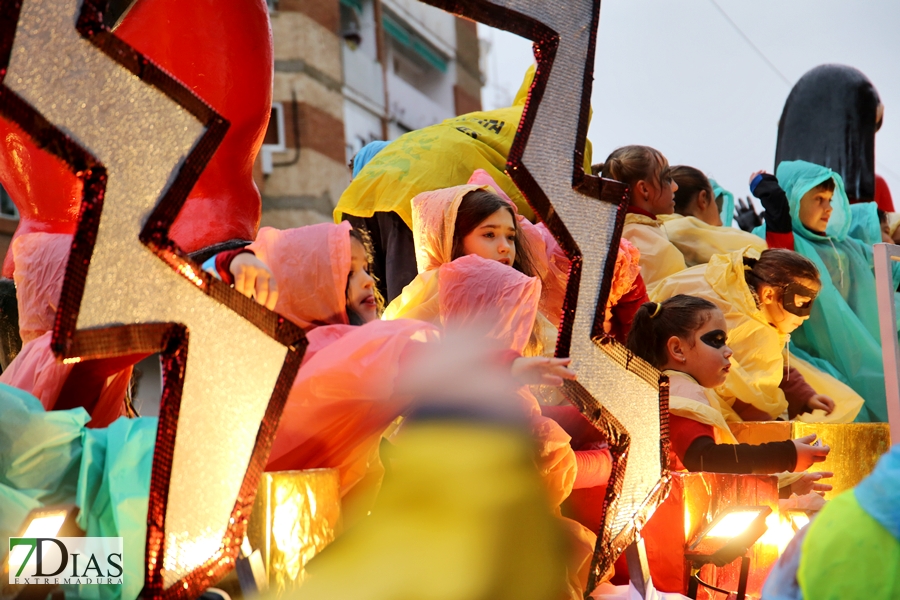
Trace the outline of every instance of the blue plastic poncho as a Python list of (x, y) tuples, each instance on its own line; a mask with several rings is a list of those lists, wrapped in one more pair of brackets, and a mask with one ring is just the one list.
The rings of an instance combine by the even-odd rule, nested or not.
[(731, 228), (734, 214), (734, 197), (732, 193), (721, 187), (713, 178), (708, 178), (713, 191), (713, 195), (715, 199), (722, 197), (722, 204), (720, 210), (720, 215), (722, 222), (722, 226)]
[[(841, 177), (830, 169), (803, 161), (784, 161), (777, 167), (776, 176), (789, 201), (793, 227), (795, 250), (813, 261), (819, 269), (822, 287), (808, 321), (792, 334), (791, 349), (795, 354), (843, 380), (865, 399), (865, 405), (855, 420), (863, 422), (888, 422), (872, 246), (849, 235), (853, 222), (853, 216)], [(814, 233), (802, 225), (799, 216), (800, 201), (807, 192), (829, 179), (835, 180), (835, 188), (832, 200), (832, 212), (825, 235)], [(753, 232), (765, 237), (764, 224)], [(895, 267), (894, 275), (895, 284), (900, 278), (900, 273)]]
[(391, 142), (384, 141), (374, 141), (365, 145), (354, 157), (353, 162), (352, 177), (356, 177), (363, 168), (385, 147)]
[(90, 537), (122, 537), (124, 544), (124, 572), (122, 585), (87, 585), (67, 590), (67, 597), (134, 600), (143, 588), (145, 546), (150, 477), (158, 420), (154, 418), (118, 419), (107, 428), (88, 429), (84, 426), (91, 418), (83, 408), (47, 412), (34, 396), (5, 384), (0, 384), (0, 533), (3, 537), (0, 558), (5, 559), (9, 536), (18, 535), (29, 510), (51, 504), (76, 504), (80, 510), (77, 524)]

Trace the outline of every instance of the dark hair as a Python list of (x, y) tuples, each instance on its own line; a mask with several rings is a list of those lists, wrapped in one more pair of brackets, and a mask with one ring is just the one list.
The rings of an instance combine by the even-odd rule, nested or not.
[(530, 250), (526, 243), (512, 207), (502, 197), (483, 189), (479, 189), (466, 193), (459, 205), (454, 230), (451, 260), (464, 256), (463, 243), (464, 238), (486, 219), (499, 210), (506, 209), (512, 217), (516, 232), (515, 243), (515, 258), (512, 266), (517, 270), (528, 276), (532, 277), (536, 275), (536, 271)]
[(669, 167), (667, 159), (659, 151), (647, 146), (635, 145), (631, 145), (618, 148), (612, 152), (603, 164), (601, 176), (619, 181), (633, 188), (634, 184), (642, 180), (655, 180), (661, 188), (669, 178)]
[(705, 324), (709, 318), (710, 312), (717, 309), (716, 305), (705, 299), (681, 294), (668, 299), (661, 303), (651, 302), (644, 303), (636, 312), (626, 345), (629, 350), (658, 369), (662, 368), (668, 360), (667, 343), (670, 338), (675, 336), (687, 341), (692, 341), (694, 332)]
[(757, 291), (761, 285), (769, 285), (776, 288), (781, 288), (800, 279), (805, 279), (820, 283), (820, 276), (817, 268), (813, 262), (801, 254), (785, 249), (767, 249), (762, 252), (759, 259), (744, 257), (745, 277), (748, 286)]
[[(367, 270), (375, 282), (373, 286), (373, 294), (376, 302), (377, 314), (380, 316), (383, 310), (385, 303), (377, 284), (378, 280), (372, 273), (374, 254), (372, 242), (368, 231), (361, 229), (351, 228), (349, 232), (351, 239), (359, 242), (363, 247), (365, 252), (367, 265)], [(357, 313), (347, 306), (348, 321), (350, 325), (360, 326), (366, 323)], [(349, 272), (347, 282), (345, 289), (345, 296), (349, 295), (350, 276)]]
[(715, 201), (711, 184), (703, 172), (690, 166), (681, 165), (670, 168), (669, 172), (678, 187), (674, 195), (675, 207), (675, 212), (689, 217), (691, 204), (695, 202), (698, 195), (701, 191), (707, 191), (710, 201)]
[(833, 178), (830, 178), (817, 185), (813, 188), (814, 190), (827, 191), (833, 192), (836, 186)]

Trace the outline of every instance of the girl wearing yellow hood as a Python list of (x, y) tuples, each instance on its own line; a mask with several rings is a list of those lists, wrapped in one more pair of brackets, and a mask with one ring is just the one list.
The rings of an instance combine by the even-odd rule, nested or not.
[(818, 271), (811, 261), (791, 250), (771, 249), (759, 254), (749, 249), (713, 256), (708, 264), (690, 268), (666, 279), (651, 292), (651, 298), (659, 302), (679, 294), (696, 296), (710, 301), (722, 311), (728, 324), (728, 344), (734, 351), (726, 382), (710, 391), (728, 421), (771, 420), (783, 415), (809, 422), (851, 422), (863, 405), (863, 399), (846, 385), (809, 364), (787, 354), (785, 349), (791, 333), (806, 320), (821, 285)]
[(677, 187), (674, 197), (675, 214), (658, 216), (670, 242), (683, 254), (686, 265), (690, 267), (707, 263), (713, 255), (729, 253), (749, 246), (760, 253), (768, 248), (765, 240), (751, 233), (729, 226), (723, 226), (723, 218), (710, 181), (703, 172), (693, 167), (680, 165), (670, 168), (670, 174)]
[(646, 146), (632, 145), (618, 148), (608, 156), (602, 167), (601, 176), (623, 182), (629, 186), (630, 202), (622, 235), (640, 251), (641, 274), (648, 291), (652, 294), (653, 287), (666, 277), (685, 269), (687, 265), (681, 251), (670, 241), (659, 217), (672, 214), (675, 208), (674, 195), (679, 186), (671, 179), (669, 163), (661, 152)]

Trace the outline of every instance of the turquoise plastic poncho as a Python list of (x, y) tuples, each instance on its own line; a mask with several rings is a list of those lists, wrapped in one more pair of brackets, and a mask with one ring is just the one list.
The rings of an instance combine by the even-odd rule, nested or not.
[(107, 428), (88, 429), (84, 426), (91, 418), (83, 408), (47, 412), (34, 396), (5, 384), (0, 384), (0, 534), (4, 538), (0, 547), (0, 560), (4, 560), (9, 546), (8, 537), (18, 535), (29, 510), (51, 504), (76, 504), (80, 510), (77, 524), (90, 536), (122, 537), (124, 545), (123, 585), (87, 585), (66, 589), (67, 597), (130, 600), (136, 598), (143, 586), (146, 527), (151, 469), (158, 420), (154, 418), (118, 419)]
[[(777, 167), (776, 176), (789, 201), (793, 225), (795, 250), (813, 261), (819, 269), (822, 287), (808, 321), (792, 334), (791, 349), (797, 355), (843, 380), (865, 399), (865, 405), (855, 420), (863, 422), (888, 422), (872, 247), (849, 234), (854, 220), (840, 175), (827, 168), (803, 161), (784, 161)], [(804, 228), (799, 217), (800, 201), (805, 193), (829, 179), (835, 180), (835, 188), (832, 200), (833, 211), (824, 236)], [(765, 237), (764, 224), (753, 232)], [(894, 274), (895, 286), (900, 277), (900, 273), (895, 267)]]
[(851, 225), (848, 235), (870, 245), (882, 242), (881, 229), (881, 224), (878, 217), (878, 210), (877, 205), (873, 202), (862, 202), (850, 205), (851, 215)]
[(709, 177), (709, 181), (713, 190), (713, 195), (715, 199), (722, 198), (722, 202), (720, 210), (720, 217), (724, 227), (732, 227), (734, 212), (734, 197), (732, 193), (722, 187), (713, 179)]

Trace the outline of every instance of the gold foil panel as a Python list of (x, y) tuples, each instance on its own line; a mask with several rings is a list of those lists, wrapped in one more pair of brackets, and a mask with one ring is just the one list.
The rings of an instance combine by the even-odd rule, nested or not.
[(338, 471), (333, 469), (312, 469), (314, 470), (271, 472), (263, 474), (248, 529), (248, 537), (252, 548), (261, 552), (268, 576), (271, 593), (278, 597), (297, 589), (306, 577), (305, 566), (314, 556), (334, 540), (336, 532), (340, 528), (341, 505), (340, 488)]
[(849, 423), (845, 424), (823, 423), (807, 423), (795, 422), (746, 422), (729, 424), (739, 442), (755, 444), (799, 438), (813, 433), (817, 434), (822, 443), (829, 446), (831, 450), (826, 460), (810, 467), (809, 471), (820, 471), (833, 472), (835, 476), (823, 482), (833, 486), (833, 490), (824, 494), (825, 499), (831, 499), (842, 492), (855, 486), (872, 471), (880, 456), (889, 450), (891, 444), (889, 424), (883, 423)]
[(825, 493), (825, 498), (830, 499), (844, 491), (856, 486), (861, 480), (871, 473), (881, 455), (888, 451), (891, 445), (889, 423), (864, 423), (830, 424), (793, 422), (792, 438), (797, 438), (816, 433), (823, 444), (830, 446), (831, 450), (826, 460), (811, 467), (809, 471), (829, 471), (834, 473), (833, 477), (823, 482), (833, 485), (833, 490)]
[(124, 324), (172, 322), (188, 325), (189, 347), (173, 460), (165, 524), (164, 588), (168, 588), (202, 564), (220, 548), (273, 389), (288, 349), (200, 290), (140, 243), (138, 236), (142, 226), (206, 127), (160, 90), (143, 82), (77, 33), (74, 23), (81, 4), (78, 0), (26, 0), (23, 4), (5, 84), (106, 166), (108, 178), (101, 219), (78, 318), (79, 330)]

